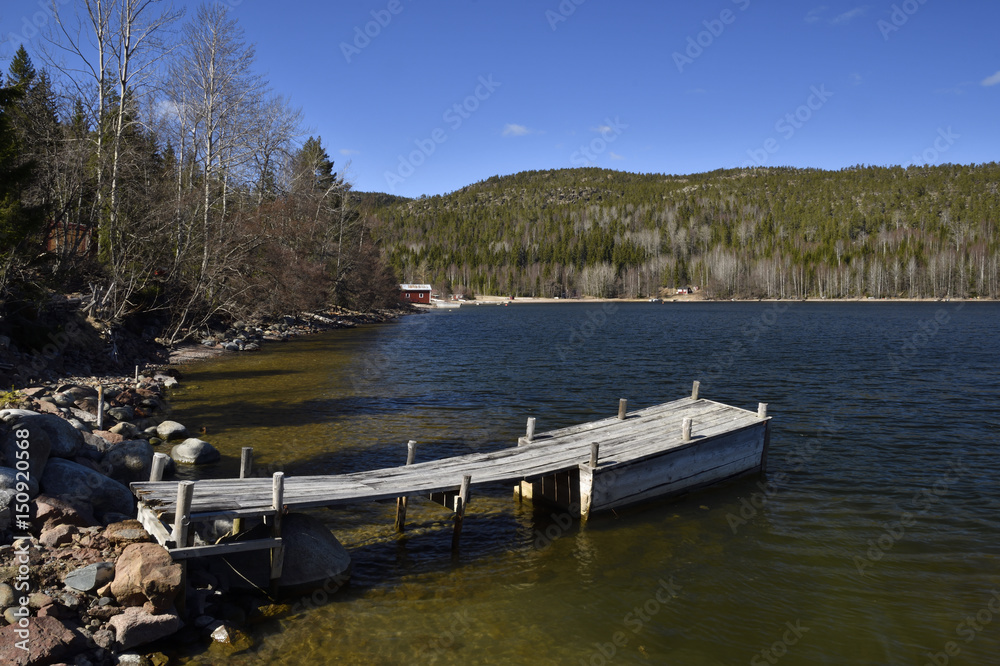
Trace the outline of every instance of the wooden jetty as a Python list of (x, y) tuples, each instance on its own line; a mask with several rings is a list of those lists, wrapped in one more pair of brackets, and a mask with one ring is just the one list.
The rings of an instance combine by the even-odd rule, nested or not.
[[(280, 471), (271, 478), (250, 478), (250, 450), (244, 449), (240, 478), (178, 482), (160, 482), (164, 460), (157, 458), (150, 481), (130, 484), (138, 500), (139, 519), (149, 532), (178, 559), (258, 549), (272, 550), (272, 581), (281, 576), (281, 515), (289, 511), (346, 505), (364, 501), (397, 499), (396, 529), (403, 530), (408, 496), (427, 496), (455, 512), (454, 546), (458, 540), (471, 486), (510, 482), (518, 498), (554, 503), (585, 519), (593, 513), (654, 498), (677, 494), (766, 468), (770, 426), (766, 403), (753, 412), (698, 397), (699, 385), (695, 381), (691, 397), (631, 412), (623, 399), (615, 417), (536, 434), (534, 418), (528, 419), (527, 430), (516, 446), (488, 453), (476, 453), (420, 463), (415, 462), (416, 443), (410, 441), (405, 466), (339, 475), (285, 477)], [(261, 518), (271, 527), (270, 538), (191, 547), (189, 533), (191, 524), (219, 518), (235, 519), (237, 531), (244, 519)]]

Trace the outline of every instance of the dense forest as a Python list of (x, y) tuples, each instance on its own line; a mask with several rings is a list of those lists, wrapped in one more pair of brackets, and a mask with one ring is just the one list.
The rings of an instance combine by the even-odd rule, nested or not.
[(639, 175), (593, 168), (526, 172), (504, 177), (494, 177), (444, 196), (405, 200), (379, 196), (368, 199), (378, 210), (378, 233), (396, 269), (406, 281), (431, 282), (445, 290), (506, 295), (640, 297), (659, 295), (661, 288), (696, 287), (712, 298), (997, 298), (1000, 293), (1000, 236), (998, 232), (1000, 165), (993, 163), (973, 166), (855, 167), (835, 172), (808, 169), (764, 168), (719, 171), (689, 176)]
[(170, 343), (185, 339), (210, 323), (267, 317), (336, 305), (362, 310), (396, 303), (398, 281), (374, 242), (366, 215), (351, 203), (349, 184), (337, 173), (319, 137), (305, 137), (301, 114), (255, 70), (254, 49), (222, 3), (206, 4), (188, 18), (147, 0), (85, 1), (53, 4), (54, 20), (32, 46), (37, 54), (20, 47), (0, 81), (0, 330), (26, 349), (38, 344), (27, 332), (54, 293), (79, 292), (91, 321), (106, 335), (138, 318)]

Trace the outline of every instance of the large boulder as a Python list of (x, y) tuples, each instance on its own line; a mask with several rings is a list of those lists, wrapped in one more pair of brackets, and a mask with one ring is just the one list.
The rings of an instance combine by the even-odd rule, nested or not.
[(34, 525), (41, 532), (63, 524), (71, 525), (81, 528), (95, 526), (99, 523), (92, 514), (90, 507), (79, 501), (68, 501), (47, 495), (39, 495), (34, 502), (35, 512)]
[(8, 467), (14, 468), (19, 460), (27, 462), (30, 477), (37, 480), (40, 476), (50, 455), (52, 446), (48, 432), (42, 428), (40, 422), (24, 419), (14, 423), (10, 429), (0, 441), (0, 460), (4, 461)]
[(142, 609), (133, 607), (126, 608), (124, 612), (111, 618), (108, 622), (110, 626), (114, 628), (117, 641), (122, 650), (126, 650), (158, 640), (171, 635), (180, 629), (182, 623), (178, 615), (174, 613), (168, 613), (156, 615)]
[[(284, 549), (280, 587), (286, 592), (297, 593), (322, 584), (331, 592), (346, 583), (350, 575), (351, 565), (350, 555), (328, 528), (318, 519), (306, 514), (292, 513), (282, 517), (281, 533)], [(269, 550), (230, 554), (226, 561), (241, 574), (231, 578), (230, 584), (239, 589), (267, 588), (270, 576)], [(247, 538), (262, 538), (267, 536), (261, 525), (247, 533)]]
[(87, 644), (84, 636), (53, 617), (36, 617), (31, 619), (30, 628), (30, 638), (27, 642), (28, 651), (17, 647), (17, 642), (24, 640), (17, 633), (19, 626), (9, 625), (0, 629), (0, 663), (12, 666), (43, 665), (55, 664), (73, 659), (74, 655), (86, 650)]
[(207, 442), (196, 438), (190, 438), (172, 448), (170, 455), (177, 463), (188, 464), (206, 464), (215, 462), (219, 460), (221, 456), (218, 450), (213, 446)]
[(174, 563), (170, 554), (164, 547), (154, 543), (140, 543), (127, 546), (115, 564), (115, 577), (111, 584), (110, 591), (122, 606), (141, 606), (146, 604), (146, 609), (158, 614), (171, 607), (177, 594), (182, 590), (182, 566)]
[(175, 421), (168, 420), (161, 423), (156, 427), (156, 432), (159, 437), (165, 441), (177, 439), (183, 439), (187, 437), (187, 430), (185, 426)]
[(49, 414), (41, 414), (24, 410), (12, 410), (0, 410), (0, 419), (20, 426), (22, 424), (32, 429), (36, 426), (40, 427), (48, 436), (51, 446), (50, 456), (69, 459), (75, 456), (83, 440), (82, 433), (68, 421), (60, 417)]
[(110, 469), (110, 476), (114, 479), (126, 484), (136, 481), (149, 481), (154, 450), (147, 440), (130, 440), (111, 446), (104, 456), (104, 465)]
[[(18, 472), (15, 468), (0, 467), (0, 491), (9, 490), (16, 491), (18, 482), (24, 482), (23, 476), (19, 476)], [(31, 474), (28, 479), (28, 493), (30, 497), (35, 497), (39, 491), (39, 476)]]
[(108, 513), (135, 515), (133, 495), (127, 487), (87, 467), (67, 460), (53, 458), (48, 463), (41, 479), (41, 488), (47, 494), (62, 497), (71, 502), (82, 502), (91, 507), (98, 516)]

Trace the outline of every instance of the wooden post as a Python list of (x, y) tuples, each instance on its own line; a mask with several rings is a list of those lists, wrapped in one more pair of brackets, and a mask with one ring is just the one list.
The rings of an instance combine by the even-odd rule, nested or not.
[(698, 400), (699, 398), (700, 385), (700, 381), (695, 380), (693, 383), (692, 392), (691, 396), (692, 400)]
[(682, 430), (682, 436), (684, 442), (691, 442), (692, 419), (688, 417), (683, 419)]
[[(405, 527), (405, 522), (408, 498), (406, 496), (397, 497), (397, 511), (395, 523), (395, 527), (398, 532), (403, 532)], [(414, 463), (417, 443), (414, 439), (407, 442), (407, 455), (406, 466), (410, 465)]]
[(190, 523), (190, 514), (195, 482), (190, 481), (182, 481), (178, 483), (178, 488), (175, 518), (173, 527), (172, 538), (175, 543), (177, 548), (182, 548), (187, 546), (187, 529)]
[(598, 467), (599, 461), (599, 446), (600, 446), (598, 442), (592, 442), (590, 449), (590, 459), (589, 463), (591, 468), (595, 468)]
[(530, 443), (533, 439), (535, 433), (536, 421), (536, 417), (530, 417), (527, 419), (527, 423), (525, 439)]
[[(272, 508), (275, 512), (271, 526), (271, 537), (277, 539), (281, 539), (281, 522), (283, 511), (284, 472), (275, 472), (273, 476), (272, 497)], [(277, 593), (278, 582), (282, 574), (283, 556), (284, 546), (280, 545), (271, 550), (271, 591), (273, 596)]]
[[(178, 484), (175, 518), (172, 535), (176, 548), (182, 548), (187, 546), (188, 528), (190, 524), (190, 518), (191, 506), (195, 484), (191, 481), (183, 481)], [(181, 563), (181, 590), (175, 601), (178, 614), (183, 618), (186, 614), (186, 591), (187, 565), (186, 561)]]
[(135, 365), (135, 382), (138, 383), (139, 377), (139, 365)]
[(98, 394), (97, 411), (97, 430), (104, 430), (104, 389), (103, 385), (98, 385), (97, 390)]
[(758, 406), (758, 418), (763, 419), (767, 418), (768, 403), (761, 402)]
[(471, 475), (464, 475), (461, 484), (459, 493), (455, 499), (455, 522), (453, 536), (452, 547), (453, 551), (458, 549), (465, 509), (467, 505), (469, 497), (469, 488), (471, 481)]
[(169, 456), (166, 454), (158, 452), (154, 454), (152, 462), (149, 482), (158, 482), (162, 480), (165, 469)]
[[(250, 476), (252, 472), (253, 447), (241, 447), (240, 479), (244, 479)], [(243, 518), (234, 518), (232, 531), (233, 535), (239, 534), (243, 529)]]
[(626, 417), (627, 407), (627, 403), (628, 403), (627, 399), (622, 398), (619, 402), (618, 419), (623, 421)]

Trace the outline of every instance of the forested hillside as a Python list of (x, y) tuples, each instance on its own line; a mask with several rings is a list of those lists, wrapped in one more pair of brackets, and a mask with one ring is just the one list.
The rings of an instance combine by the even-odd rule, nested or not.
[(380, 220), (377, 230), (394, 266), (406, 281), (429, 282), (448, 290), (511, 295), (581, 295), (642, 297), (657, 294), (661, 287), (697, 286), (715, 298), (997, 297), (1000, 293), (1000, 239), (998, 235), (1000, 164), (967, 166), (909, 167), (856, 167), (836, 172), (783, 168), (732, 170), (685, 176), (638, 175), (593, 168), (522, 173), (489, 179), (447, 195), (403, 201), (367, 198)]

